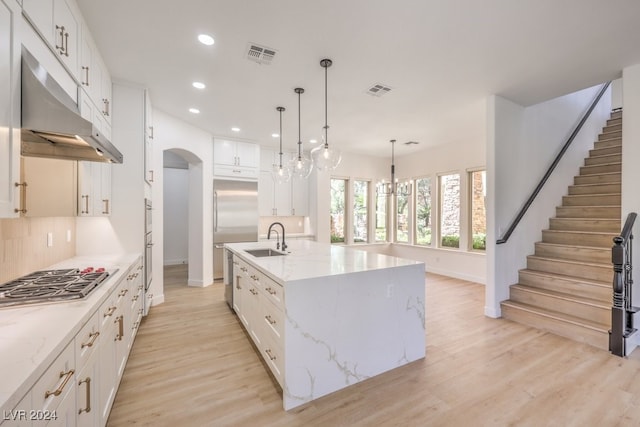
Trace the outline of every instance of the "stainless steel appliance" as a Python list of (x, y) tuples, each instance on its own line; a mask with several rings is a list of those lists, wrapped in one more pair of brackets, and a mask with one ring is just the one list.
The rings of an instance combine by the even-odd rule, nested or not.
[(152, 296), (149, 292), (149, 290), (152, 280), (152, 250), (153, 246), (152, 235), (152, 201), (145, 198), (144, 202), (145, 204), (145, 247), (144, 258), (145, 274), (144, 281), (145, 285), (144, 300), (144, 310), (143, 314), (147, 315), (151, 304)]
[[(214, 192), (214, 273), (214, 279), (221, 279), (223, 275), (224, 251), (223, 252), (224, 243), (245, 242), (256, 242), (258, 235), (258, 206), (257, 181), (245, 181), (223, 180), (216, 179), (213, 184)], [(225, 297), (228, 303), (232, 305), (232, 290), (230, 284), (225, 284)]]
[(44, 270), (35, 272), (0, 285), (0, 307), (11, 307), (30, 304), (52, 302), (66, 301), (83, 298), (98, 287), (110, 274), (102, 268), (88, 268), (83, 270), (75, 269)]
[(92, 123), (81, 116), (77, 103), (71, 98), (28, 51), (22, 48), (21, 112), (21, 153), (25, 156), (46, 157), (103, 162), (123, 163), (123, 156), (118, 150)]

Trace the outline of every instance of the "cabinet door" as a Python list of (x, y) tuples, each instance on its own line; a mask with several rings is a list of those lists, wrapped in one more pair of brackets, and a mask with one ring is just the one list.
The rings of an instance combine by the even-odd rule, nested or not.
[(27, 18), (44, 38), (48, 42), (53, 46), (55, 45), (53, 16), (54, 12), (54, 0), (23, 0), (23, 11)]
[(144, 113), (145, 129), (144, 163), (144, 179), (150, 186), (153, 182), (153, 149), (154, 129), (152, 115), (152, 108), (150, 98), (148, 91), (145, 91), (145, 109)]
[(266, 171), (271, 172), (275, 164), (276, 160), (276, 154), (274, 150), (268, 149), (260, 149), (260, 171)]
[(26, 210), (25, 215), (29, 217), (58, 216), (76, 216), (77, 208), (77, 172), (76, 168), (77, 162), (73, 161), (32, 157), (22, 157), (22, 168), (23, 180), (27, 185), (23, 193), (25, 197), (22, 203)]
[[(101, 99), (99, 105), (103, 116), (105, 121), (109, 124), (111, 124), (112, 108), (112, 82), (111, 77), (106, 67), (107, 66), (102, 65), (101, 70)], [(99, 62), (102, 64), (102, 61)]]
[(98, 163), (100, 172), (100, 180), (99, 178), (100, 186), (100, 197), (96, 199), (99, 201), (99, 207), (97, 211), (101, 216), (110, 216), (112, 208), (111, 202), (112, 204), (112, 165), (108, 163)]
[(99, 317), (101, 321), (100, 334), (101, 343), (98, 348), (99, 370), (98, 375), (100, 379), (98, 386), (98, 403), (96, 409), (100, 417), (100, 425), (105, 425), (115, 396), (117, 383), (116, 368), (116, 347), (118, 331), (116, 317), (117, 317), (115, 301), (115, 296), (111, 295), (102, 305), (98, 312)]
[(293, 178), (291, 182), (291, 215), (296, 216), (308, 216), (309, 214), (308, 180), (304, 179), (299, 179)]
[(214, 142), (214, 164), (231, 165), (236, 165), (236, 143), (231, 141), (216, 139)]
[(270, 171), (260, 171), (258, 182), (258, 208), (260, 216), (275, 216), (275, 202), (274, 197), (275, 185)]
[(259, 148), (257, 144), (241, 142), (236, 142), (236, 147), (237, 165), (245, 167), (252, 167), (257, 168), (259, 165)]
[(76, 378), (76, 405), (77, 409), (76, 414), (76, 426), (81, 427), (92, 427), (100, 425), (100, 413), (98, 399), (98, 385), (100, 380), (99, 375), (98, 353), (94, 351)]
[(280, 216), (287, 216), (291, 215), (291, 182), (287, 182), (283, 183), (274, 183), (274, 201), (275, 215)]
[(16, 19), (20, 19), (20, 15), (17, 5), (13, 3), (5, 4), (5, 0), (0, 0), (0, 129), (3, 129), (0, 133), (0, 218), (15, 218), (18, 214), (15, 210), (19, 208), (20, 189), (14, 184), (20, 181), (20, 137), (19, 133), (20, 107), (20, 88), (19, 84), (20, 64), (18, 34), (13, 32)]
[(93, 203), (93, 196), (94, 192), (93, 185), (94, 166), (98, 166), (96, 163), (85, 161), (80, 161), (78, 164), (78, 186), (77, 211), (79, 216), (90, 216), (94, 214)]
[(79, 42), (80, 27), (78, 19), (69, 5), (66, 0), (54, 0), (53, 20), (54, 40), (54, 48), (62, 62), (67, 66), (73, 76), (78, 76)]

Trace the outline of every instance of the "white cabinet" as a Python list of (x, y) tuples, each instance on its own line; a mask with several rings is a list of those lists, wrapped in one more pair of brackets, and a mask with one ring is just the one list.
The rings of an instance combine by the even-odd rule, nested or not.
[(100, 425), (100, 413), (98, 406), (98, 389), (99, 377), (98, 348), (102, 345), (103, 337), (100, 336), (100, 322), (99, 313), (95, 312), (78, 333), (75, 338), (75, 361), (77, 369), (76, 382), (76, 404), (77, 410), (76, 425), (90, 427)]
[(21, 162), (20, 201), (20, 210), (23, 215), (29, 217), (35, 217), (76, 216), (77, 172), (77, 162), (66, 160), (31, 157), (23, 157)]
[(18, 216), (20, 188), (14, 185), (20, 180), (20, 88), (19, 82), (20, 74), (20, 42), (18, 38), (19, 32), (15, 30), (17, 21), (21, 20), (19, 7), (14, 1), (0, 0), (0, 129), (3, 129), (0, 133), (0, 218), (10, 218)]
[(107, 163), (79, 161), (78, 164), (78, 187), (77, 212), (79, 216), (109, 216), (112, 208), (112, 196), (111, 177), (112, 165)]
[(307, 179), (292, 178), (291, 183), (291, 215), (296, 216), (309, 216), (309, 187)]
[(259, 159), (259, 145), (245, 142), (220, 139), (215, 138), (214, 141), (214, 175), (219, 176), (232, 177), (238, 179), (256, 179), (258, 175)]
[(153, 151), (154, 129), (152, 112), (153, 112), (150, 98), (148, 90), (145, 90), (144, 129), (145, 127), (144, 146), (144, 180), (151, 186), (154, 180)]
[[(79, 72), (78, 79), (83, 92), (87, 94), (93, 105), (92, 110), (96, 111), (86, 119), (96, 121), (96, 115), (98, 115), (101, 121), (109, 125), (111, 124), (111, 101), (112, 97), (111, 78), (105, 65), (95, 45), (86, 24), (83, 28), (80, 46), (80, 51)], [(105, 129), (100, 129), (105, 133)]]
[[(263, 149), (261, 154), (260, 173), (258, 182), (259, 188), (259, 198), (258, 200), (260, 216), (308, 216), (309, 212), (308, 205), (308, 180), (293, 178), (287, 183), (276, 183), (272, 177), (272, 172), (274, 165), (279, 164), (279, 153), (275, 151), (267, 149)], [(283, 165), (287, 165), (291, 157), (292, 153), (283, 153)]]
[(23, 10), (29, 20), (56, 54), (60, 60), (74, 77), (78, 77), (79, 48), (80, 44), (80, 24), (81, 20), (78, 12), (73, 8), (74, 4), (65, 0), (23, 0)]

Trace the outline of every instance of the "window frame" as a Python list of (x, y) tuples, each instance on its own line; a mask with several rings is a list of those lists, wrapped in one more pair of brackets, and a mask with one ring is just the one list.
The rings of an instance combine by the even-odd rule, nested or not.
[(350, 236), (349, 230), (350, 230), (350, 194), (350, 178), (343, 176), (331, 176), (329, 179), (329, 226), (331, 227), (331, 216), (332, 218), (331, 204), (332, 180), (340, 180), (345, 181), (344, 208), (344, 222), (343, 226), (344, 236), (344, 240), (341, 242), (331, 242), (331, 228), (329, 230), (330, 244), (341, 245), (345, 245), (349, 244)]
[[(463, 200), (462, 196), (463, 188), (463, 178), (464, 174), (457, 170), (442, 172), (437, 174), (437, 201), (438, 205), (437, 242), (436, 247), (440, 249), (460, 251), (462, 246), (463, 235), (463, 205), (462, 207)], [(442, 178), (451, 175), (458, 175), (460, 188), (459, 192), (458, 211), (458, 246), (456, 247), (442, 245), (442, 221), (443, 217), (442, 212), (444, 204), (443, 199), (444, 195), (442, 189)]]
[[(485, 166), (481, 166), (477, 167), (469, 168), (466, 170), (467, 174), (467, 205), (468, 203), (467, 210), (468, 222), (467, 231), (468, 235), (467, 244), (467, 251), (481, 254), (486, 252), (486, 193), (487, 189), (486, 184), (486, 175), (487, 171)], [(483, 170), (485, 174), (484, 179), (485, 207), (485, 249), (474, 249), (473, 246), (473, 179), (472, 175), (477, 172), (482, 172)]]
[[(351, 219), (351, 224), (349, 229), (351, 233), (350, 239), (347, 240), (356, 245), (368, 244), (371, 243), (372, 228), (371, 221), (371, 215), (372, 209), (371, 202), (373, 199), (371, 195), (372, 184), (372, 180), (368, 178), (351, 178), (351, 194), (352, 196), (350, 205), (351, 211), (349, 215)], [(355, 211), (354, 209), (356, 193), (355, 188), (357, 182), (367, 182), (367, 188), (365, 193), (366, 213), (366, 229), (367, 237), (365, 241), (359, 242), (355, 242)], [(374, 226), (374, 233), (375, 231), (375, 223)]]

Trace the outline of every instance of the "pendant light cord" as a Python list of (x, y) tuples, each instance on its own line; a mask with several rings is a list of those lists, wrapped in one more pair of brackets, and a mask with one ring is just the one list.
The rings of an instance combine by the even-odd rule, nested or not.
[(301, 108), (301, 94), (303, 91), (303, 89), (296, 89), (296, 91), (298, 95), (298, 121), (299, 127), (298, 131), (299, 131), (298, 152), (298, 159), (300, 162), (301, 158), (301, 148), (302, 144), (301, 139), (301, 112), (300, 114)]
[(282, 112), (286, 110), (285, 109), (284, 107), (276, 107), (279, 112), (280, 117), (279, 118), (279, 125), (280, 129), (279, 138), (279, 168), (282, 169), (282, 154), (283, 156), (282, 149)]
[(327, 94), (328, 92), (327, 88), (328, 84), (327, 81), (329, 80), (327, 79), (328, 67), (332, 64), (329, 62), (324, 64), (325, 72), (325, 128), (324, 126), (325, 132), (325, 148), (328, 148), (328, 118), (327, 120), (328, 114), (328, 98)]

